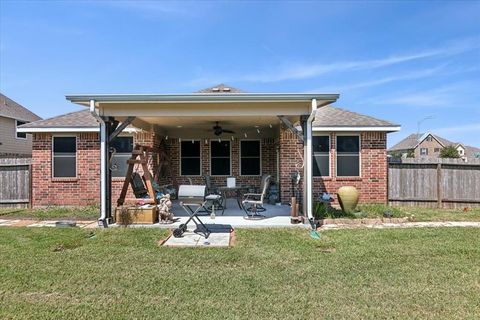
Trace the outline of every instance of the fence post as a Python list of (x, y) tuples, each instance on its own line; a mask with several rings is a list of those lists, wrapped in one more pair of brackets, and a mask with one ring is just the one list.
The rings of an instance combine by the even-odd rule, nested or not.
[(442, 168), (441, 162), (437, 163), (437, 206), (438, 208), (442, 208), (443, 190)]

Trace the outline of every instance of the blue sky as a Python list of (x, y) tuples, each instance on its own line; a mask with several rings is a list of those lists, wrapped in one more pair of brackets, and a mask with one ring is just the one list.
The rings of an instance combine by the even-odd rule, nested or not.
[(68, 93), (161, 93), (190, 92), (222, 82), (252, 92), (302, 92), (341, 93), (337, 106), (402, 124), (402, 132), (389, 135), (389, 146), (416, 130), (418, 121), (429, 116), (421, 125), (421, 131), (430, 130), (449, 139), (480, 147), (480, 1), (459, 2), (379, 2), (181, 2), (127, 1), (4, 1), (0, 3), (0, 91), (43, 117), (48, 117), (80, 109), (63, 98)]

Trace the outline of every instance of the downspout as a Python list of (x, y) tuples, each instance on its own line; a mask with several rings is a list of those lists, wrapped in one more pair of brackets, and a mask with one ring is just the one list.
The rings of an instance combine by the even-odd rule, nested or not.
[(305, 128), (304, 139), (304, 153), (305, 157), (304, 176), (304, 188), (303, 192), (304, 200), (304, 207), (303, 209), (304, 213), (310, 221), (313, 219), (313, 180), (312, 157), (312, 124), (315, 118), (316, 111), (317, 107), (317, 103), (316, 99), (311, 99), (311, 107), (310, 114), (306, 121), (304, 128)]
[(107, 171), (106, 173), (107, 165), (107, 150), (106, 146), (107, 140), (107, 134), (105, 121), (99, 116), (95, 109), (95, 100), (90, 100), (90, 112), (95, 119), (100, 123), (100, 179), (100, 212), (99, 225), (104, 227), (108, 227), (107, 219), (106, 215), (107, 195), (106, 187)]

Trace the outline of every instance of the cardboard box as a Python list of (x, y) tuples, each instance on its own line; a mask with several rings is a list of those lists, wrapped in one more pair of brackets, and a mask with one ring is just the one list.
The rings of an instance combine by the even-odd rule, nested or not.
[[(158, 215), (156, 206), (141, 207), (135, 206), (131, 206), (127, 208), (116, 208), (115, 220), (117, 224), (153, 224), (158, 222)], [(128, 212), (122, 215), (122, 209)]]

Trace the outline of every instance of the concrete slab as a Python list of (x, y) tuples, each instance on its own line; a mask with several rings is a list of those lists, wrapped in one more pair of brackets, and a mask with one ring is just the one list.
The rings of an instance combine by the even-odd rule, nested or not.
[(207, 226), (211, 232), (207, 239), (203, 234), (194, 232), (194, 227), (185, 232), (181, 238), (175, 238), (172, 234), (163, 244), (163, 246), (174, 247), (229, 247), (231, 243), (231, 239), (234, 233), (233, 228), (229, 225), (207, 225)]

